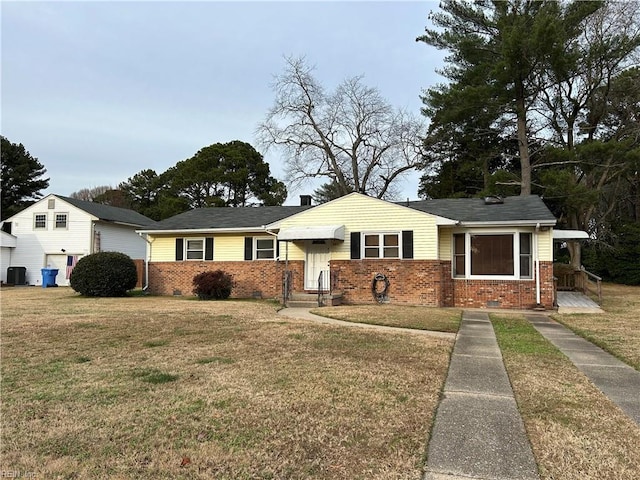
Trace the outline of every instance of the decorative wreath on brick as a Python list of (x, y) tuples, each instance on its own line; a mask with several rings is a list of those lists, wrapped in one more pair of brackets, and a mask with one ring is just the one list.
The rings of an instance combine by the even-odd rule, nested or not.
[(390, 283), (387, 277), (384, 274), (378, 273), (374, 277), (372, 283), (372, 292), (373, 296), (378, 303), (382, 303), (388, 300), (387, 293)]

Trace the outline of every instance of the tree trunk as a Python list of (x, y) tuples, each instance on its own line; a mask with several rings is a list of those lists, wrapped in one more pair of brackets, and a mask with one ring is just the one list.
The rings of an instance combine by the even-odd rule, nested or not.
[[(575, 270), (580, 270), (582, 265), (581, 260), (581, 243), (578, 241), (568, 241), (567, 246), (570, 256), (570, 263), (571, 267)], [(576, 230), (581, 228), (577, 215), (574, 213), (569, 215), (568, 220), (568, 224), (570, 228)]]
[(567, 248), (569, 252), (570, 256), (570, 264), (573, 269), (577, 271), (581, 269), (581, 245), (579, 241), (567, 241)]
[(531, 195), (531, 167), (527, 134), (527, 124), (524, 91), (524, 87), (520, 80), (516, 86), (516, 103), (517, 125), (517, 135), (520, 158), (521, 170), (521, 190), (520, 195)]

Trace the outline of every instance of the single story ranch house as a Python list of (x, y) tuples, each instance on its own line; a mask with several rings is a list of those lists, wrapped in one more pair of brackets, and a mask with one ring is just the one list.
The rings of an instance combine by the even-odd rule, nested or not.
[(392, 203), (357, 193), (353, 193), (324, 204), (311, 207), (308, 195), (299, 206), (222, 208), (196, 209), (136, 230), (147, 242), (147, 288), (151, 294), (192, 295), (192, 277), (201, 272), (221, 269), (232, 275), (234, 280), (233, 297), (285, 298), (292, 292), (332, 291), (346, 304), (383, 302), (447, 307), (550, 308), (554, 305), (553, 260), (553, 228), (557, 221), (538, 196), (493, 197), (468, 199), (443, 199)]

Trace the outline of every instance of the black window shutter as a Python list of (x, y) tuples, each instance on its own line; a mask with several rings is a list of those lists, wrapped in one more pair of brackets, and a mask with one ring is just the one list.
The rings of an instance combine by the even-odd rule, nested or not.
[(183, 258), (184, 252), (184, 240), (181, 238), (176, 238), (175, 245), (175, 260), (178, 261), (182, 261), (184, 257)]
[(214, 240), (212, 237), (209, 237), (205, 238), (205, 256), (204, 260), (213, 260), (213, 256)]
[(361, 257), (360, 237), (360, 232), (351, 232), (351, 243), (350, 247), (351, 255), (351, 259), (360, 259)]
[(407, 259), (413, 259), (413, 231), (402, 231), (402, 258)]
[(247, 260), (252, 260), (253, 246), (253, 237), (245, 237), (244, 254), (244, 259)]
[(279, 244), (280, 242), (274, 236), (275, 248), (275, 252), (276, 250), (275, 256), (276, 254), (276, 259), (279, 259), (280, 253), (280, 248)]

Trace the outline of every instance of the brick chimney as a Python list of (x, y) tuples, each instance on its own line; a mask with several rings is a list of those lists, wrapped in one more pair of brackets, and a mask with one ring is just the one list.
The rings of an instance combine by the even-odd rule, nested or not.
[(312, 203), (312, 199), (311, 195), (300, 195), (300, 206), (310, 206)]

